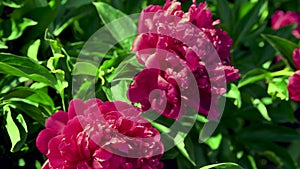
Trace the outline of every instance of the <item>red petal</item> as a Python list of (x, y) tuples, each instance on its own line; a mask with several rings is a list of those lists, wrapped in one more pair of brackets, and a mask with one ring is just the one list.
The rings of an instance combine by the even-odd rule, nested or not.
[(71, 119), (75, 117), (77, 115), (82, 115), (84, 111), (86, 108), (85, 104), (84, 103), (81, 99), (75, 99), (71, 100), (71, 101), (69, 105), (68, 111), (68, 115), (69, 119)]
[(300, 70), (300, 48), (296, 49), (293, 51), (293, 60), (298, 70)]
[(48, 144), (51, 139), (57, 135), (55, 131), (51, 129), (45, 129), (41, 131), (38, 136), (36, 140), (36, 145), (40, 152), (44, 154), (45, 155), (47, 154), (48, 150)]
[(66, 112), (62, 111), (59, 111), (57, 112), (52, 115), (47, 119), (45, 124), (46, 128), (52, 129), (58, 133), (56, 134), (58, 134), (62, 133), (63, 129), (67, 123), (68, 121), (68, 114)]

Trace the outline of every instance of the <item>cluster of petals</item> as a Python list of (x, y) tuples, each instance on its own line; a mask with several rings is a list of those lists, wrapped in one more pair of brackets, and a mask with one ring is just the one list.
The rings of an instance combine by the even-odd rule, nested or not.
[(288, 86), (287, 86), (289, 93), (290, 98), (295, 101), (300, 101), (300, 49), (298, 48), (293, 51), (293, 60), (298, 70), (289, 78)]
[[(103, 102), (98, 99), (90, 99), (85, 103), (79, 99), (75, 99), (71, 101), (67, 112), (59, 111), (55, 113), (47, 119), (45, 124), (46, 128), (39, 133), (36, 142), (37, 148), (48, 158), (42, 168), (45, 169), (132, 169), (159, 169), (163, 168), (163, 164), (159, 161), (163, 152), (163, 146), (160, 140), (159, 132), (147, 121), (140, 117), (140, 113), (129, 104), (122, 102)], [(142, 156), (134, 158), (126, 156), (126, 154), (140, 153)], [(151, 138), (147, 141), (138, 141), (145, 138)]]
[[(135, 78), (128, 91), (129, 100), (134, 103), (138, 102), (141, 103), (141, 110), (146, 112), (150, 107), (169, 118), (178, 119), (185, 110), (182, 106), (187, 106), (205, 115), (211, 114), (211, 118), (216, 118), (219, 113), (217, 106), (217, 101), (213, 100), (213, 95), (220, 95), (226, 93), (226, 85), (218, 85), (227, 81), (231, 81), (239, 78), (238, 70), (231, 65), (230, 56), (230, 49), (232, 44), (232, 40), (225, 31), (215, 27), (221, 22), (218, 20), (214, 21), (212, 13), (207, 7), (206, 3), (201, 3), (197, 6), (195, 0), (186, 13), (181, 8), (181, 2), (167, 0), (164, 6), (150, 5), (142, 11), (139, 23), (138, 34), (132, 46), (132, 51), (136, 52), (136, 56), (139, 62), (145, 66), (145, 69), (140, 72)], [(162, 91), (152, 94), (151, 91), (157, 89)], [(196, 85), (194, 85), (191, 79), (196, 79)], [(199, 100), (195, 99), (195, 95), (201, 96)]]
[(292, 32), (292, 33), (296, 38), (300, 38), (300, 13), (292, 11), (288, 11), (286, 12), (279, 10), (278, 9), (273, 15), (271, 19), (271, 27), (275, 30), (277, 30), (285, 26), (293, 24), (297, 24), (297, 26)]

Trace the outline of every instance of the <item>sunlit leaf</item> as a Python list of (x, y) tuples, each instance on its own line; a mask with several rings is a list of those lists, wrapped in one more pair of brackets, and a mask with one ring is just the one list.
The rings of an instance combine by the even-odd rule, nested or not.
[(282, 59), (290, 66), (295, 70), (297, 70), (292, 58), (292, 54), (294, 49), (298, 47), (300, 47), (299, 46), (288, 40), (277, 36), (265, 34), (261, 36), (268, 41), (273, 47), (275, 49), (282, 55)]
[(289, 94), (287, 88), (287, 83), (288, 83), (287, 79), (275, 78), (270, 82), (269, 81), (268, 89), (267, 91), (269, 95), (273, 96), (274, 97), (280, 98), (282, 100), (288, 100), (289, 98)]
[[(120, 44), (123, 48), (129, 51), (131, 49), (131, 45), (133, 41), (134, 37), (131, 37), (137, 34), (137, 28), (136, 24), (132, 21), (132, 19), (122, 12), (105, 3), (101, 2), (96, 2), (94, 3), (93, 3), (96, 8), (101, 19), (105, 25), (109, 30), (114, 37)], [(118, 20), (114, 22), (117, 18)]]
[(191, 158), (187, 150), (186, 150), (184, 142), (182, 141), (183, 142), (179, 142), (176, 146), (182, 155), (194, 166), (196, 166), (196, 164)]
[(5, 115), (6, 115), (6, 124), (5, 126), (8, 134), (10, 138), (11, 142), (12, 145), (10, 150), (11, 152), (15, 152), (19, 150), (23, 145), (27, 137), (27, 126), (25, 121), (22, 115), (20, 114), (16, 117), (16, 121), (20, 124), (18, 124), (13, 120), (10, 108), (7, 104), (6, 106), (3, 107)]
[(0, 73), (3, 73), (21, 77), (25, 77), (29, 79), (31, 79), (35, 81), (42, 82), (54, 88), (57, 83), (56, 80), (50, 72), (44, 67), (40, 65), (34, 61), (28, 58), (5, 53), (0, 53)]
[(239, 109), (241, 107), (242, 103), (241, 96), (240, 92), (238, 88), (235, 84), (231, 83), (230, 85), (230, 89), (228, 93), (224, 95), (228, 98), (236, 99), (234, 101), (234, 103)]
[(268, 113), (268, 111), (266, 107), (261, 100), (257, 99), (254, 99), (252, 103), (253, 103), (254, 107), (258, 108), (257, 109), (260, 113), (267, 121), (271, 121), (271, 119)]
[(15, 98), (19, 98), (28, 100), (35, 103), (40, 104), (38, 105), (44, 107), (45, 110), (47, 110), (48, 114), (49, 115), (53, 113), (54, 109), (54, 104), (52, 98), (47, 94), (36, 89), (32, 89), (25, 87), (19, 87), (17, 88), (16, 88), (10, 92), (5, 94), (3, 98), (3, 99), (8, 100)]
[(8, 41), (17, 39), (18, 38), (22, 35), (24, 31), (27, 27), (36, 25), (37, 23), (37, 22), (27, 18), (22, 18), (18, 20), (11, 19), (10, 21), (11, 23), (11, 28), (10, 28), (6, 31), (10, 31), (10, 34), (6, 37), (3, 38), (4, 41)]
[(229, 162), (225, 163), (222, 163), (214, 164), (202, 167), (199, 169), (215, 169), (213, 168), (220, 169), (243, 169), (242, 167), (237, 164)]
[(214, 150), (218, 149), (219, 146), (222, 140), (222, 135), (220, 134), (216, 135), (218, 136), (213, 136), (209, 138), (205, 141), (206, 144), (210, 146), (211, 149)]
[(28, 56), (32, 59), (36, 61), (38, 61), (37, 55), (38, 57), (38, 52), (41, 42), (39, 38), (38, 40), (34, 41), (29, 47), (27, 51), (27, 56)]
[(97, 65), (96, 67), (94, 64), (87, 62), (77, 62), (74, 66), (72, 74), (75, 75), (83, 75), (96, 76), (98, 71)]

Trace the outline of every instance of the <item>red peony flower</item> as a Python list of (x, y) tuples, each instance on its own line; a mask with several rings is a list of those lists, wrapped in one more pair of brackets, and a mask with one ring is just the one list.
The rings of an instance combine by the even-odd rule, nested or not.
[[(84, 103), (79, 99), (71, 100), (68, 112), (58, 111), (47, 119), (46, 124), (46, 128), (39, 133), (36, 142), (37, 147), (48, 159), (42, 167), (44, 169), (72, 169), (76, 168), (89, 169), (108, 169), (112, 168), (121, 169), (127, 169), (162, 168), (163, 166), (159, 160), (163, 152), (163, 148), (158, 131), (151, 126), (151, 124), (142, 119), (139, 112), (130, 105), (122, 102), (103, 102), (97, 99), (92, 99)], [(130, 154), (137, 154), (136, 158), (125, 156)]]
[[(139, 24), (139, 34), (133, 43), (132, 50), (141, 64), (145, 65), (146, 69), (141, 72), (134, 78), (134, 82), (130, 87), (128, 91), (129, 100), (134, 103), (138, 102), (142, 104), (142, 111), (145, 111), (151, 107), (165, 116), (170, 118), (177, 119), (180, 117), (180, 113), (184, 113), (186, 106), (190, 107), (205, 115), (210, 111), (212, 112), (211, 117), (216, 118), (219, 114), (217, 106), (217, 101), (211, 98), (216, 95), (224, 94), (226, 85), (222, 85), (225, 80), (230, 81), (239, 78), (238, 70), (231, 66), (230, 57), (230, 48), (232, 44), (232, 40), (223, 30), (214, 27), (219, 24), (219, 20), (213, 21), (211, 11), (206, 7), (206, 3), (200, 3), (197, 8), (195, 0), (187, 13), (181, 10), (181, 2), (167, 0), (164, 6), (151, 5), (144, 9), (141, 14)], [(162, 96), (160, 97), (150, 97), (150, 92), (156, 88), (162, 91), (153, 95)], [(196, 90), (193, 89), (191, 79), (196, 79)], [(195, 99), (197, 94), (201, 98)], [(193, 72), (188, 76), (188, 72)], [(223, 75), (227, 79), (222, 78)]]
[(292, 33), (296, 38), (300, 38), (300, 13), (295, 12), (291, 11), (287, 11), (286, 13), (282, 12), (284, 11), (278, 10), (273, 15), (271, 19), (271, 27), (275, 30), (277, 30), (285, 26), (293, 24), (297, 24), (296, 30), (295, 28), (292, 32)]
[(295, 72), (294, 75), (289, 78), (288, 88), (289, 94), (291, 99), (295, 101), (300, 101), (300, 70), (299, 70)]
[(293, 59), (296, 66), (298, 70), (289, 78), (289, 82), (287, 87), (289, 92), (290, 98), (295, 101), (300, 101), (300, 49), (295, 49), (293, 52)]
[(296, 49), (293, 51), (293, 60), (298, 70), (300, 70), (300, 48)]

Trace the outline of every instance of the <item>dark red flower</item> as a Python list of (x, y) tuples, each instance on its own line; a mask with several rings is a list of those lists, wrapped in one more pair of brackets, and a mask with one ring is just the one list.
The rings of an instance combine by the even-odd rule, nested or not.
[(287, 86), (289, 93), (291, 99), (295, 101), (300, 101), (300, 49), (295, 49), (293, 52), (293, 60), (298, 70), (289, 78), (288, 86)]
[[(84, 103), (80, 99), (76, 99), (71, 101), (68, 112), (58, 111), (47, 119), (46, 124), (46, 128), (39, 133), (36, 142), (37, 147), (48, 159), (42, 167), (44, 169), (72, 169), (76, 168), (89, 169), (108, 169), (112, 168), (121, 169), (127, 169), (162, 168), (162, 164), (159, 160), (163, 151), (163, 147), (160, 141), (158, 131), (152, 127), (150, 123), (140, 117), (140, 113), (130, 105), (122, 102), (103, 102), (97, 99), (92, 99)], [(125, 156), (134, 153), (138, 155), (145, 155), (134, 158)], [(137, 139), (138, 138), (150, 138), (146, 141)]]
[[(198, 111), (203, 114), (207, 115), (210, 110), (214, 109), (211, 116), (216, 117), (219, 115), (217, 108), (213, 108), (218, 102), (211, 98), (216, 95), (224, 94), (226, 91), (224, 83), (239, 78), (238, 70), (231, 66), (230, 57), (230, 48), (232, 44), (232, 40), (227, 33), (216, 27), (221, 21), (213, 21), (212, 14), (210, 10), (206, 7), (206, 3), (201, 3), (197, 6), (195, 1), (187, 13), (181, 10), (181, 2), (167, 0), (164, 6), (150, 5), (142, 11), (139, 23), (138, 35), (133, 44), (132, 49), (140, 63), (144, 65), (146, 69), (140, 73), (134, 78), (134, 82), (130, 87), (128, 94), (129, 99), (133, 102), (140, 102), (142, 105), (142, 110), (145, 111), (151, 107), (155, 110), (170, 118), (178, 119), (180, 113), (184, 113), (186, 105)], [(156, 92), (159, 97), (151, 98), (149, 95), (153, 89), (158, 89), (162, 92)], [(191, 79), (196, 79), (195, 90), (193, 89)]]
[(290, 98), (295, 101), (300, 101), (300, 70), (297, 71), (293, 74), (295, 75), (293, 75), (289, 78), (289, 82), (287, 87), (289, 92)]
[(286, 13), (282, 12), (284, 11), (278, 10), (273, 15), (271, 19), (271, 27), (275, 30), (277, 30), (285, 26), (293, 24), (297, 24), (296, 30), (295, 28), (292, 32), (292, 33), (296, 38), (300, 38), (300, 13), (291, 11), (287, 11)]

